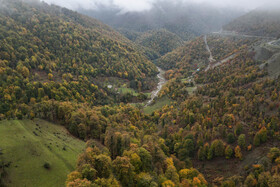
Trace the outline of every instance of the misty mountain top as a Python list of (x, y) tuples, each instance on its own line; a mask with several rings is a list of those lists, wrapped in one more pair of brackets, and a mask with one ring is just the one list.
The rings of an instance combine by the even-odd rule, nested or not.
[(241, 0), (132, 0), (134, 1), (128, 0), (82, 0), (84, 1), (76, 0), (44, 0), (46, 3), (51, 3), (72, 9), (76, 10), (79, 9), (86, 9), (90, 10), (95, 9), (99, 9), (100, 7), (117, 8), (121, 9), (123, 12), (138, 11), (150, 10), (156, 5), (164, 3), (165, 4), (172, 4), (176, 5), (187, 4), (207, 5), (211, 5), (217, 7), (223, 7), (223, 8), (227, 7), (243, 9), (247, 10), (251, 10), (264, 5), (269, 4), (276, 4), (278, 0), (245, 0), (247, 1)]
[[(146, 32), (152, 30), (165, 29), (179, 36), (184, 40), (188, 40), (196, 36), (207, 33), (220, 30), (222, 26), (228, 23), (232, 20), (244, 14), (244, 11), (242, 11), (230, 8), (218, 8), (208, 4), (199, 5), (192, 3), (173, 3), (169, 1), (162, 1), (155, 3), (150, 10), (139, 12), (123, 12), (121, 8), (117, 7), (111, 7), (101, 6), (97, 9), (94, 10), (78, 9), (79, 12), (90, 16), (100, 20), (105, 23), (113, 27), (129, 38), (136, 32)], [(125, 32), (121, 31), (125, 30)]]

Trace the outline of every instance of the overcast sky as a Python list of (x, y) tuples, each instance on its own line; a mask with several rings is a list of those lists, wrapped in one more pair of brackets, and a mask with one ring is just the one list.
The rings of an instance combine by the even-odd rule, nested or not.
[[(61, 6), (71, 9), (75, 10), (79, 8), (90, 9), (94, 9), (96, 4), (110, 5), (117, 6), (121, 8), (125, 11), (140, 11), (149, 9), (155, 1), (159, 1), (157, 0), (42, 0), (48, 3), (52, 3)], [(206, 3), (222, 7), (229, 7), (227, 6), (242, 8), (248, 10), (256, 8), (265, 4), (269, 4), (273, 2), (275, 3), (276, 2), (280, 1), (280, 0), (170, 0), (168, 1), (175, 2), (182, 1), (198, 3)]]

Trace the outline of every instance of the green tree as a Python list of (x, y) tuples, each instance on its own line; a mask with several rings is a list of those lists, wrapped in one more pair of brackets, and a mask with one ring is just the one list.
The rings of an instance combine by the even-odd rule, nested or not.
[(138, 154), (140, 157), (142, 165), (141, 171), (143, 171), (147, 172), (151, 170), (152, 162), (152, 157), (149, 151), (147, 151), (144, 147), (143, 149), (142, 147), (138, 149)]
[(95, 178), (96, 180), (97, 171), (93, 168), (92, 168), (90, 164), (86, 164), (81, 167), (81, 171), (82, 177), (88, 179), (88, 180), (93, 181)]
[(127, 157), (120, 157), (118, 156), (112, 163), (113, 171), (117, 179), (121, 182), (123, 186), (129, 186), (133, 185), (133, 181), (135, 173), (134, 172), (134, 168), (132, 164), (130, 163), (130, 159)]
[(233, 133), (229, 133), (227, 137), (227, 143), (231, 144), (235, 142), (235, 137)]
[(244, 149), (245, 147), (246, 149), (246, 141), (245, 134), (241, 134), (238, 138), (238, 144), (240, 147)]
[(180, 183), (179, 182), (179, 176), (176, 169), (174, 165), (169, 165), (167, 168), (166, 172), (165, 173), (166, 178), (172, 181), (176, 184)]
[(109, 177), (111, 173), (111, 169), (112, 165), (111, 159), (110, 157), (103, 154), (101, 154), (99, 155), (94, 157), (94, 168), (96, 169), (97, 173), (97, 177), (102, 178), (107, 178)]
[(225, 150), (224, 144), (222, 140), (214, 140), (211, 145), (211, 148), (209, 149), (212, 149), (214, 154), (214, 156), (219, 157), (224, 155), (224, 148)]
[(138, 155), (139, 154), (134, 153), (130, 155), (130, 161), (133, 166), (134, 166), (136, 174), (137, 173), (139, 173), (141, 168), (142, 168), (142, 164), (141, 159)]
[(152, 176), (148, 173), (143, 173), (143, 172), (141, 173), (136, 176), (137, 184), (138, 187), (150, 187), (152, 182), (153, 182), (153, 180)]

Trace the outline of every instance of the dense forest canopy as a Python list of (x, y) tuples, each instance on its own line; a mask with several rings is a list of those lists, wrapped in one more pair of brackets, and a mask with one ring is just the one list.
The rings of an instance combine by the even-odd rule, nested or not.
[(86, 17), (64, 8), (49, 5), (35, 1), (31, 3), (25, 3), (21, 1), (13, 0), (11, 1), (5, 1), (1, 4), (0, 19), (0, 38), (1, 42), (0, 47), (0, 74), (1, 78), (0, 87), (1, 99), (0, 110), (1, 114), (14, 115), (6, 112), (17, 110), (19, 104), (25, 105), (31, 102), (52, 99), (63, 101), (87, 102), (92, 105), (110, 103), (115, 100), (115, 93), (103, 86), (95, 77), (116, 77), (133, 81), (136, 86), (140, 91), (148, 88), (142, 85), (156, 75), (157, 71), (155, 67), (142, 53), (137, 51), (135, 46), (127, 39), (109, 27), (92, 18)]
[[(102, 145), (95, 141), (89, 141), (87, 150), (79, 157), (77, 169), (68, 176), (67, 186), (83, 185), (95, 185), (148, 186), (206, 186), (210, 185), (227, 186), (276, 186), (280, 181), (280, 177), (276, 170), (279, 166), (278, 161), (280, 155), (279, 144), (279, 118), (280, 90), (279, 79), (269, 79), (267, 69), (261, 69), (259, 65), (264, 62), (254, 60), (255, 53), (250, 46), (259, 40), (244, 40), (231, 37), (221, 37), (213, 36), (208, 39), (211, 48), (216, 44), (218, 48), (214, 54), (217, 59), (236, 53), (233, 59), (229, 60), (222, 65), (204, 72), (206, 67), (202, 65), (202, 70), (193, 75), (193, 80), (198, 86), (197, 91), (191, 96), (185, 88), (190, 84), (183, 83), (184, 75), (176, 72), (163, 92), (175, 101), (171, 105), (166, 106), (150, 115), (143, 115), (139, 110), (125, 106), (121, 106), (120, 112), (101, 113), (107, 115), (108, 122), (113, 124), (117, 118), (122, 126), (107, 125), (107, 130), (103, 131), (106, 135), (101, 138)], [(193, 50), (202, 51), (203, 38), (198, 38), (190, 44)], [(166, 67), (175, 72), (181, 67), (179, 63), (178, 66)], [(109, 165), (100, 170), (100, 161)], [(190, 56), (185, 63), (191, 62), (197, 56)], [(181, 72), (192, 71), (194, 67), (190, 66)], [(128, 115), (124, 119), (122, 111), (127, 111)]]
[[(184, 7), (160, 7), (172, 12), (176, 10), (185, 22), (178, 24), (176, 15), (168, 19), (163, 15), (145, 25), (139, 17), (141, 13), (120, 14), (111, 22), (119, 24), (118, 19), (123, 20), (124, 25), (117, 25), (121, 29), (128, 28), (129, 40), (109, 27), (94, 19), (57, 6), (51, 6), (35, 0), (25, 2), (18, 0), (2, 0), (0, 14), (0, 119), (3, 125), (10, 119), (20, 120), (25, 119), (36, 121), (36, 118), (59, 124), (67, 129), (70, 135), (86, 142), (86, 147), (77, 160), (76, 168), (67, 176), (66, 183), (67, 187), (118, 186), (164, 187), (191, 186), (203, 187), (210, 186), (249, 186), (256, 187), (260, 186), (277, 187), (280, 182), (279, 170), (280, 166), (280, 77), (272, 76), (269, 70), (274, 67), (264, 58), (257, 58), (258, 48), (266, 48), (271, 57), (280, 54), (279, 43), (271, 44), (269, 40), (261, 37), (227, 36), (214, 33), (196, 37), (190, 41), (182, 42), (190, 37), (212, 31), (211, 20), (215, 18), (205, 13), (208, 18), (196, 16), (185, 19)], [(166, 70), (165, 77), (168, 81), (159, 92), (155, 102), (166, 98), (170, 103), (147, 114), (141, 105), (120, 103), (130, 100), (134, 93), (130, 93), (121, 98), (118, 89), (105, 84), (119, 81), (126, 86), (121, 90), (129, 90), (131, 86), (140, 92), (151, 88), (157, 72), (156, 66), (147, 57), (155, 60), (156, 65)], [(9, 184), (12, 179), (6, 169), (15, 166), (3, 159), (0, 144), (0, 186)], [(55, 168), (52, 163), (44, 163), (45, 173)], [(160, 15), (160, 10), (154, 7), (154, 16)], [(147, 93), (140, 93), (139, 97), (144, 101)], [(222, 17), (218, 25), (229, 17)], [(12, 132), (11, 136), (18, 136), (17, 132)], [(278, 61), (272, 64), (280, 65)], [(259, 28), (254, 27), (256, 33)], [(140, 25), (145, 28), (136, 28)], [(147, 16), (152, 13), (148, 11)]]
[(138, 37), (137, 37), (135, 42), (139, 44), (148, 48), (150, 48), (159, 54), (158, 56), (161, 56), (167, 53), (172, 51), (177, 48), (183, 45), (184, 43), (182, 39), (175, 34), (168, 31), (164, 29), (159, 29), (161, 30), (155, 30), (144, 33)]

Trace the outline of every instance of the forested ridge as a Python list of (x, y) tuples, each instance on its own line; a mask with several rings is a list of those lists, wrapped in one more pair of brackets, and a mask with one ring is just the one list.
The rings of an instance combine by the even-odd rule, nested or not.
[(275, 37), (279, 37), (280, 35), (279, 29), (280, 29), (280, 17), (279, 9), (280, 11), (279, 5), (276, 5), (273, 9), (269, 8), (262, 7), (252, 11), (243, 16), (239, 17), (223, 27), (226, 30), (231, 31), (235, 31), (241, 33), (260, 36)]

